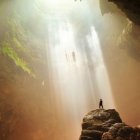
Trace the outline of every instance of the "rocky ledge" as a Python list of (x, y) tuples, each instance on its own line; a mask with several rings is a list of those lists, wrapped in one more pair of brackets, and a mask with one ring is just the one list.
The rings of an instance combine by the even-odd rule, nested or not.
[(131, 127), (124, 123), (122, 121), (118, 112), (117, 113), (115, 109), (103, 110), (105, 109), (99, 109), (89, 112), (83, 119), (82, 128), (81, 137), (80, 135), (80, 140), (140, 140), (140, 129), (136, 127), (136, 128)]

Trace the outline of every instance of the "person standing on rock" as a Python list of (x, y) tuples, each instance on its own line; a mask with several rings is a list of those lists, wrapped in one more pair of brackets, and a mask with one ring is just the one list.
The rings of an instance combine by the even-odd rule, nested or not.
[(103, 109), (103, 103), (102, 99), (100, 99), (99, 104), (99, 109)]

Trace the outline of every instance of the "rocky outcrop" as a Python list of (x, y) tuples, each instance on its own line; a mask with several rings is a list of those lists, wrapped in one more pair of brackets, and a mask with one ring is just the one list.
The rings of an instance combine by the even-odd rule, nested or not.
[[(100, 0), (100, 4), (101, 12), (102, 14), (109, 13), (114, 13), (118, 14), (116, 13), (120, 14), (124, 13), (131, 21), (138, 25), (140, 25), (140, 0)], [(122, 12), (121, 12), (117, 9), (119, 8)]]
[(129, 126), (122, 122), (122, 121), (117, 111), (113, 109), (106, 110), (102, 109), (98, 109), (93, 111), (92, 111), (87, 114), (83, 119), (82, 128), (81, 137), (80, 135), (80, 140), (140, 140), (140, 129), (138, 128), (133, 128)]
[(119, 8), (125, 13), (130, 20), (139, 25), (140, 25), (140, 0), (107, 0), (113, 2), (119, 7), (117, 8)]
[(129, 126), (124, 123), (117, 123), (113, 125), (108, 132), (104, 133), (102, 137), (102, 140), (140, 140), (140, 129), (136, 128), (133, 128)]

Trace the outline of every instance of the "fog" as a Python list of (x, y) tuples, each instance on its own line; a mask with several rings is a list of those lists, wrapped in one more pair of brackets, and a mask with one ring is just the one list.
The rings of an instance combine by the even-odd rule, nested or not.
[(98, 108), (99, 99), (103, 99), (104, 109), (114, 108), (118, 111), (125, 122), (132, 125), (139, 125), (139, 118), (140, 114), (139, 109), (140, 78), (139, 74), (140, 70), (140, 54), (139, 41), (140, 35), (139, 33), (140, 29), (138, 25), (134, 25), (114, 4), (98, 1), (99, 0), (89, 1), (84, 0), (80, 1), (54, 0), (39, 0), (19, 1), (15, 0), (11, 2), (7, 0), (0, 3), (0, 36), (1, 46), (0, 55), (1, 59), (0, 66), (1, 66), (0, 73), (0, 121), (1, 125), (0, 130), (1, 139), (8, 140), (67, 140), (77, 140), (80, 135), (82, 118), (85, 114), (94, 109)]

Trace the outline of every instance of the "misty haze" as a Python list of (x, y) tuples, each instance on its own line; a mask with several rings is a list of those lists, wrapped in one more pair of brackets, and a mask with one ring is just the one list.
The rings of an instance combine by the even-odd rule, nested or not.
[(121, 115), (123, 121), (130, 125), (135, 126), (140, 125), (140, 112), (139, 108), (140, 104), (140, 32), (140, 26), (113, 3), (106, 0), (43, 0), (0, 0), (0, 140), (78, 140), (81, 132), (81, 126), (82, 120), (85, 114), (94, 109), (98, 108), (99, 100), (103, 99), (104, 109), (116, 109)]

